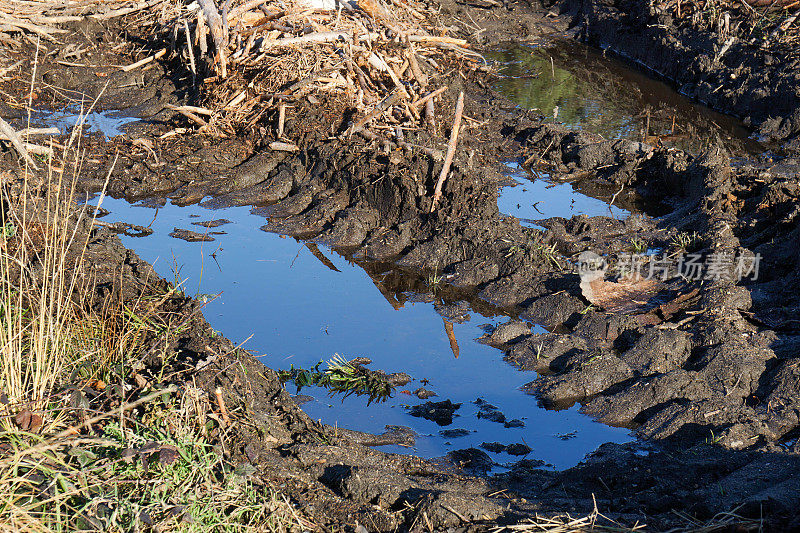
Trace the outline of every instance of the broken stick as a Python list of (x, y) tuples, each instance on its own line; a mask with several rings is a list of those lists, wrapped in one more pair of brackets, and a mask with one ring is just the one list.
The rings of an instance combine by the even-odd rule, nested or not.
[(128, 72), (137, 68), (153, 62), (153, 61), (162, 57), (166, 54), (167, 50), (166, 47), (158, 52), (148, 57), (129, 65), (122, 67), (122, 72)]
[(422, 105), (427, 103), (428, 101), (444, 92), (449, 86), (444, 86), (431, 92), (425, 96), (420, 98), (417, 100), (411, 103), (411, 107), (418, 107)]
[(430, 211), (432, 213), (436, 208), (441, 197), (443, 184), (448, 174), (455, 153), (460, 127), (464, 104), (464, 93), (461, 91), (458, 98), (455, 111), (455, 115), (452, 129), (444, 164), (436, 185), (433, 199)]
[(213, 0), (198, 0), (199, 5), (201, 6), (205, 21), (210, 29), (218, 56), (218, 60), (220, 69), (219, 73), (222, 78), (227, 78), (227, 59), (226, 54), (227, 42), (225, 34), (225, 29), (222, 18)]
[(0, 134), (11, 142), (12, 145), (19, 154), (34, 170), (39, 170), (38, 166), (35, 163), (25, 145), (15, 130), (4, 120), (0, 117)]
[(401, 99), (401, 92), (397, 89), (375, 106), (375, 108), (370, 113), (360, 119), (346, 132), (345, 136), (349, 136), (363, 129), (364, 125), (378, 116)]

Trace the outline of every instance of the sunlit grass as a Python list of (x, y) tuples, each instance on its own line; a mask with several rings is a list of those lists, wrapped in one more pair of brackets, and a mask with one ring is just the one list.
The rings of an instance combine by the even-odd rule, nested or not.
[(170, 347), (186, 329), (191, 315), (163, 311), (165, 301), (183, 298), (175, 287), (130, 301), (115, 292), (95, 302), (94, 281), (85, 259), (89, 234), (86, 210), (72, 202), (79, 161), (66, 162), (77, 151), (66, 148), (59, 164), (52, 157), (46, 182), (27, 172), (0, 192), (0, 470), (0, 530), (23, 531), (294, 531), (314, 529), (299, 516), (286, 498), (258, 480), (255, 467), (235, 468), (223, 453), (231, 420), (221, 420), (206, 392), (187, 384), (179, 390), (168, 382), (175, 376), (165, 374), (177, 352)]

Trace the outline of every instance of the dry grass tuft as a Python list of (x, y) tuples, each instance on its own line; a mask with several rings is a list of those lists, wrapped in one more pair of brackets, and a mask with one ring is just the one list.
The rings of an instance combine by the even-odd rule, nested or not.
[[(512, 532), (521, 533), (568, 533), (589, 532), (612, 533), (632, 533), (650, 531), (655, 531), (645, 524), (625, 525), (609, 518), (599, 512), (595, 504), (595, 510), (587, 516), (575, 518), (568, 514), (552, 516), (538, 516), (527, 519), (521, 523), (492, 529), (492, 533)], [(707, 520), (699, 520), (685, 513), (675, 512), (677, 524), (664, 531), (664, 533), (709, 533), (730, 531), (753, 532), (763, 530), (763, 524), (758, 520), (747, 519), (740, 516), (734, 511), (721, 513)]]
[(171, 384), (171, 346), (193, 315), (163, 311), (165, 302), (178, 297), (176, 288), (127, 302), (118, 294), (100, 303), (89, 298), (93, 285), (84, 261), (91, 224), (86, 211), (73, 203), (75, 177), (80, 173), (80, 132), (74, 134), (57, 162), (50, 157), (45, 179), (24, 169), (20, 177), (6, 175), (0, 193), (0, 525), (14, 531), (108, 530), (113, 531), (296, 531), (312, 529), (286, 498), (259, 481), (255, 467), (235, 468), (223, 455), (230, 422), (221, 420), (206, 393), (188, 384), (179, 389)]

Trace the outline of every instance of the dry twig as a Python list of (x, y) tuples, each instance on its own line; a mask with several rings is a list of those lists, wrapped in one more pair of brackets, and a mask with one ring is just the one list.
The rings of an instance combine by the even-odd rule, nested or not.
[(459, 133), (464, 104), (464, 94), (462, 90), (459, 94), (456, 106), (454, 120), (449, 143), (443, 167), (436, 184), (435, 190), (430, 212), (435, 210), (441, 197), (443, 184), (449, 172), (455, 152)]

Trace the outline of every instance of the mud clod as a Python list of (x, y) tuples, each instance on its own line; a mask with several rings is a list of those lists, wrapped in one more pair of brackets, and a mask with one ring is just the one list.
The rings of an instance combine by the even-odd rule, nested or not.
[(188, 242), (210, 242), (215, 240), (213, 237), (206, 233), (202, 233), (191, 231), (191, 230), (175, 228), (169, 235), (174, 238), (184, 240)]
[(454, 403), (449, 400), (434, 402), (429, 401), (419, 405), (412, 406), (409, 410), (409, 414), (416, 417), (420, 417), (434, 422), (440, 426), (444, 426), (452, 424), (455, 411), (461, 407), (461, 403)]

